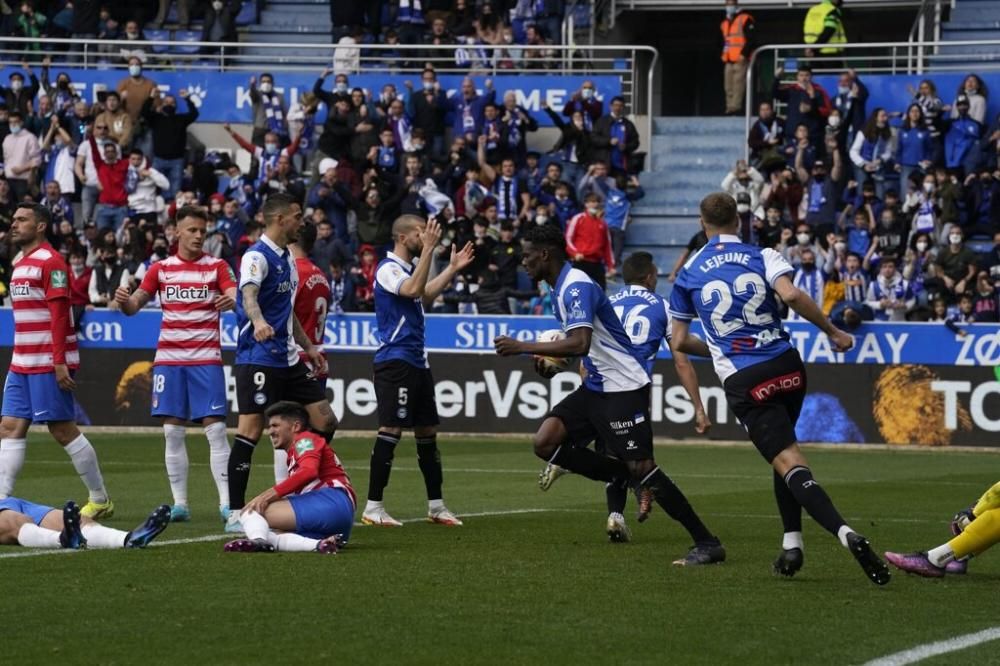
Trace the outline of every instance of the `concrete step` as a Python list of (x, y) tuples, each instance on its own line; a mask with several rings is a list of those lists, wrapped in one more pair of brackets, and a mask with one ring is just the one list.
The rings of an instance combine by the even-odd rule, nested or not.
[(699, 215), (699, 208), (700, 200), (693, 198), (688, 198), (680, 197), (667, 204), (639, 205), (632, 206), (631, 214), (635, 217), (680, 218), (692, 218), (697, 219)]
[(699, 232), (700, 226), (698, 218), (670, 218), (664, 217), (642, 218), (633, 215), (633, 220), (627, 229), (627, 242), (648, 245), (685, 246), (692, 236)]
[(984, 29), (981, 25), (976, 28), (954, 28), (951, 23), (943, 25), (941, 37), (943, 41), (961, 41), (984, 40), (993, 40), (1000, 39), (1000, 30), (992, 29)]
[(267, 0), (264, 7), (271, 8), (291, 8), (303, 5), (308, 6), (319, 6), (324, 8), (328, 8), (331, 0)]
[(310, 24), (330, 26), (330, 18), (327, 12), (323, 11), (311, 11), (307, 12), (297, 11), (290, 11), (286, 9), (269, 9), (261, 12), (261, 17), (260, 24), (293, 25)]
[(951, 10), (951, 21), (958, 21), (968, 22), (980, 20), (986, 22), (990, 22), (1000, 20), (1000, 6), (993, 6), (977, 8), (965, 7), (961, 2), (956, 8)]
[(298, 36), (299, 34), (312, 33), (324, 35), (327, 43), (331, 43), (331, 31), (329, 22), (323, 23), (310, 22), (305, 24), (287, 23), (270, 23), (266, 24), (249, 26), (248, 31), (251, 35), (251, 39), (255, 39), (267, 33), (280, 33)]
[[(950, 20), (942, 25), (942, 31), (954, 30), (961, 31), (972, 31), (987, 30), (1000, 31), (1000, 20), (996, 21), (968, 20)], [(996, 31), (992, 35), (997, 36)]]
[[(276, 43), (313, 44), (330, 45), (330, 33), (314, 32), (308, 32), (298, 33), (290, 29), (282, 32), (268, 32), (254, 33), (253, 40), (260, 43)], [(285, 51), (271, 50), (274, 55), (286, 55)], [(323, 54), (324, 52), (320, 50), (316, 50), (312, 53), (318, 56)], [(329, 58), (329, 50), (326, 53)]]
[(707, 116), (703, 117), (658, 117), (654, 119), (653, 130), (654, 135), (660, 135), (676, 133), (693, 134), (716, 134), (722, 132), (734, 132), (738, 130), (742, 132), (745, 125), (745, 119), (739, 116), (727, 117), (716, 117)]

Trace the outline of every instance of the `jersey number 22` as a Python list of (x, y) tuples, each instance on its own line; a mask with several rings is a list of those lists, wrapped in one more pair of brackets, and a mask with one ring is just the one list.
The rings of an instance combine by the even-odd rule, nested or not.
[[(748, 272), (740, 274), (731, 285), (724, 280), (714, 280), (706, 284), (701, 291), (702, 304), (710, 306), (717, 295), (718, 301), (713, 308), (710, 319), (717, 338), (725, 337), (747, 325), (763, 326), (773, 322), (773, 317), (767, 313), (757, 313), (767, 294), (766, 282), (757, 274)], [(726, 320), (734, 302), (734, 293), (738, 296), (749, 296), (742, 308), (742, 317), (738, 316)]]

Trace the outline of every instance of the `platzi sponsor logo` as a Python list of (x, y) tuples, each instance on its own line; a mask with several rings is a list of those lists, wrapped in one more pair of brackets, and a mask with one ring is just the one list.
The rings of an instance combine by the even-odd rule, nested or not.
[(167, 285), (163, 290), (163, 300), (169, 302), (174, 302), (193, 303), (207, 301), (209, 294), (209, 289), (207, 285), (196, 287), (186, 287), (171, 285)]

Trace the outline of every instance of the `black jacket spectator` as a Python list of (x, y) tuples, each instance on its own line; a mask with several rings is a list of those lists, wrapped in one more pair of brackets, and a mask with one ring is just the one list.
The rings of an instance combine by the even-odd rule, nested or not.
[(176, 105), (172, 107), (174, 112), (167, 111), (169, 105), (163, 105), (160, 110), (154, 110), (154, 99), (148, 99), (144, 104), (142, 113), (147, 125), (152, 130), (153, 140), (153, 153), (155, 157), (163, 159), (179, 159), (185, 156), (187, 140), (187, 127), (197, 120), (199, 114), (197, 109), (189, 98), (183, 98), (188, 110), (183, 113), (176, 113)]
[(550, 108), (546, 106), (543, 109), (562, 133), (550, 153), (568, 154), (569, 150), (575, 147), (577, 162), (582, 165), (588, 163), (592, 151), (591, 138), (591, 133), (584, 128), (578, 128), (571, 122), (566, 122)]
[[(612, 136), (612, 127), (617, 120), (610, 115), (605, 115), (595, 123), (591, 139), (592, 150), (591, 155), (591, 161), (595, 162), (599, 161), (606, 162), (614, 168), (611, 164), (612, 148), (611, 142)], [(625, 127), (625, 139), (623, 150), (627, 160), (638, 148), (640, 144), (639, 135), (635, 126), (629, 119), (622, 117)]]
[(340, 160), (347, 158), (354, 130), (350, 123), (349, 114), (340, 112), (335, 109), (331, 108), (324, 123), (323, 132), (319, 138), (318, 145), (321, 152), (330, 157)]
[(40, 88), (40, 84), (38, 79), (33, 72), (29, 74), (29, 83), (24, 84), (20, 90), (16, 91), (10, 87), (0, 86), (0, 98), (6, 106), (9, 112), (16, 110), (26, 117), (29, 115), (28, 110), (28, 106), (37, 96)]
[(822, 146), (824, 123), (819, 111), (825, 105), (825, 97), (821, 87), (814, 83), (810, 83), (807, 87), (803, 87), (796, 83), (785, 85), (780, 84), (780, 73), (775, 77), (772, 89), (772, 97), (787, 103), (786, 118), (786, 126), (794, 128), (803, 123), (809, 130), (810, 143), (818, 149)]
[(427, 137), (443, 136), (445, 132), (445, 118), (448, 108), (447, 98), (443, 90), (417, 91), (411, 89), (408, 94), (407, 111), (412, 119), (412, 125), (414, 129), (422, 129)]

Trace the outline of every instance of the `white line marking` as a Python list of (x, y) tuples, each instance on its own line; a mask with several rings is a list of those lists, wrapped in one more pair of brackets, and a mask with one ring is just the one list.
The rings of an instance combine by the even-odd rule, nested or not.
[(994, 627), (980, 631), (941, 641), (919, 645), (913, 648), (892, 654), (867, 662), (862, 666), (904, 666), (922, 661), (931, 657), (963, 650), (984, 643), (1000, 640), (1000, 627)]

